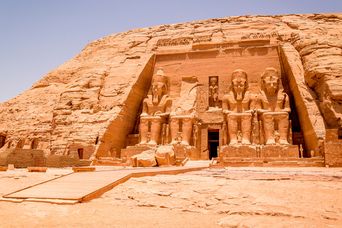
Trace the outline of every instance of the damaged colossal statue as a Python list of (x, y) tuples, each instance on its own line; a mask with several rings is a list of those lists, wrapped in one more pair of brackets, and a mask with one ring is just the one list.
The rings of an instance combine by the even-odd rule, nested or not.
[(171, 140), (172, 138), (171, 144), (176, 144), (180, 142), (181, 144), (186, 145), (190, 145), (190, 141), (193, 130), (192, 131), (193, 125), (194, 115), (192, 114), (182, 114), (182, 113), (178, 108), (176, 111), (171, 113), (170, 116), (170, 120)]
[(191, 138), (196, 141), (196, 136), (193, 135), (194, 130), (196, 131), (193, 126), (196, 121), (196, 112), (194, 108), (196, 103), (197, 93), (197, 88), (198, 82), (196, 77), (182, 77), (181, 85), (180, 98), (176, 99), (173, 105), (174, 106), (170, 115), (171, 144), (181, 144), (185, 146), (189, 146), (191, 142)]

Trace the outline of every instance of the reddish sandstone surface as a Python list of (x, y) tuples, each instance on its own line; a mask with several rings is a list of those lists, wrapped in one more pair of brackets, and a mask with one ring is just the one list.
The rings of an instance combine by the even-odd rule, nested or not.
[[(86, 203), (71, 205), (60, 205), (44, 203), (28, 202), (18, 203), (0, 202), (0, 212), (1, 226), (8, 227), (20, 227), (28, 224), (32, 227), (59, 227), (63, 226), (106, 227), (247, 227), (338, 227), (342, 226), (342, 170), (338, 168), (331, 169), (319, 168), (250, 168), (209, 169), (177, 175), (160, 175), (152, 177), (134, 178), (106, 193), (99, 198)], [(49, 169), (47, 173), (29, 173), (24, 170), (17, 170), (0, 173), (0, 195), (56, 176), (70, 172), (70, 169)]]
[[(341, 101), (342, 47), (342, 14), (330, 14), (285, 15), (273, 16), (240, 16), (189, 22), (187, 23), (166, 25), (137, 29), (108, 36), (90, 43), (79, 54), (46, 75), (29, 89), (11, 100), (0, 104), (0, 135), (5, 136), (10, 148), (36, 148), (44, 150), (46, 155), (53, 154), (74, 155), (81, 146), (85, 158), (95, 156), (120, 156), (120, 151), (125, 145), (126, 137), (133, 129), (140, 105), (149, 87), (156, 54), (196, 51), (218, 47), (222, 48), (237, 45), (243, 48), (254, 42), (268, 42), (279, 45), (285, 69), (290, 78), (290, 85), (296, 99), (296, 106), (300, 113), (301, 125), (309, 152), (320, 148), (319, 139), (325, 139), (326, 128), (337, 128), (341, 125), (340, 120), (342, 113)], [(342, 155), (333, 153), (329, 158), (332, 164), (342, 164)], [(334, 151), (339, 146), (329, 145), (330, 151)]]

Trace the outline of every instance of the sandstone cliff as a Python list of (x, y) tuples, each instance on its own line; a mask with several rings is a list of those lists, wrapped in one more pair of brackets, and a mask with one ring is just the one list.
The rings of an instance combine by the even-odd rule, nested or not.
[(342, 14), (310, 14), (306, 15), (248, 16), (220, 18), (179, 24), (164, 25), (133, 30), (108, 36), (88, 44), (80, 54), (46, 75), (29, 89), (15, 98), (0, 104), (0, 134), (6, 137), (7, 147), (18, 147), (29, 148), (35, 139), (39, 140), (38, 148), (43, 149), (47, 153), (70, 155), (77, 152), (77, 148), (83, 148), (87, 158), (95, 152), (99, 156), (119, 156), (121, 148), (125, 146), (126, 136), (133, 130), (141, 102), (149, 88), (156, 53), (163, 53), (166, 49), (176, 51), (180, 49), (189, 51), (206, 45), (229, 42), (269, 39), (283, 47), (283, 57), (292, 69), (294, 83), (299, 97), (296, 101), (297, 108), (303, 109), (310, 121), (308, 131), (316, 138), (325, 138), (325, 128), (337, 128), (341, 126), (342, 108), (342, 84), (340, 76), (342, 75)]

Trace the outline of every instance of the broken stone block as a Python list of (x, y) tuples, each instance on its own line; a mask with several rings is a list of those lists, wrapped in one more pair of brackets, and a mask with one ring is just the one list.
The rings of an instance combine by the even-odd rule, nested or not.
[(155, 150), (148, 150), (133, 156), (131, 158), (133, 166), (142, 167), (152, 167), (157, 166), (157, 163), (155, 157)]
[(162, 145), (157, 148), (155, 156), (156, 160), (157, 160), (158, 166), (167, 165), (173, 165), (176, 163), (176, 159), (174, 149), (173, 151), (173, 146), (169, 145)]
[(47, 171), (47, 167), (27, 167), (28, 172), (46, 172)]

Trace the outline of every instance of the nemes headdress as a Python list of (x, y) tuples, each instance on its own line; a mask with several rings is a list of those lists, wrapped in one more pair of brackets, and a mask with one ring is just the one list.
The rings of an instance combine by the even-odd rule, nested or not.
[(238, 75), (243, 75), (247, 82), (248, 80), (247, 74), (244, 70), (240, 69), (235, 70), (233, 71), (231, 80), (232, 80)]
[(159, 68), (153, 78), (153, 82), (162, 82), (166, 84), (167, 84), (167, 77), (166, 77), (164, 72), (163, 69)]
[(241, 69), (236, 69), (238, 70), (234, 70), (232, 73), (231, 80), (232, 82), (236, 77), (241, 76), (243, 76), (245, 79), (246, 80), (245, 84), (245, 88), (247, 91), (248, 85), (248, 77), (246, 71), (245, 71)]
[(273, 76), (279, 78), (278, 72), (275, 68), (271, 67), (267, 67), (269, 68), (266, 68), (261, 77), (261, 79), (263, 79), (269, 76)]
[(261, 87), (263, 91), (265, 88), (265, 78), (267, 77), (271, 77), (269, 76), (275, 77), (277, 78), (279, 85), (278, 83), (278, 86), (280, 86), (279, 84), (282, 84), (280, 82), (280, 77), (277, 70), (276, 69), (272, 67), (268, 67), (268, 69), (267, 67), (263, 73), (262, 72), (261, 79)]

